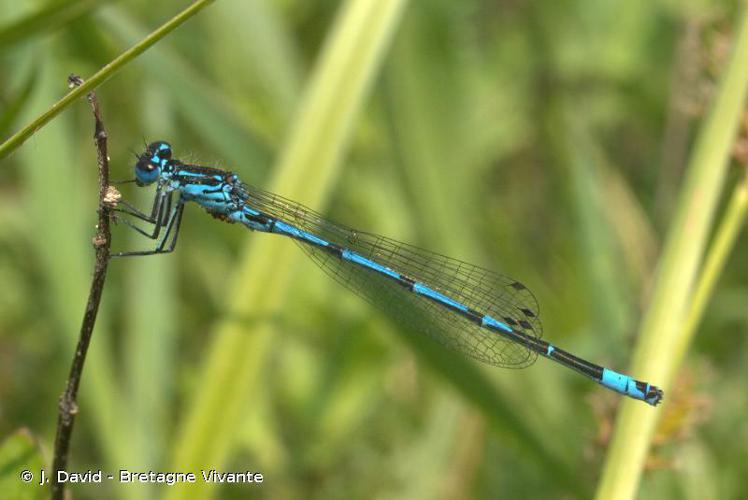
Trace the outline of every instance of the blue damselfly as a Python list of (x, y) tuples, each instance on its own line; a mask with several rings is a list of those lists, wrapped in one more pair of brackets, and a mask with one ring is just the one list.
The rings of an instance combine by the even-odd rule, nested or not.
[(227, 222), (241, 224), (252, 230), (290, 237), (331, 277), (416, 330), (428, 335), (448, 347), (480, 361), (502, 367), (520, 368), (530, 365), (540, 355), (568, 367), (621, 394), (656, 405), (662, 400), (663, 392), (657, 387), (579, 358), (541, 339), (542, 331), (536, 300), (530, 291), (518, 281), (482, 268), (379, 235), (357, 230), (332, 222), (303, 205), (243, 183), (235, 173), (217, 168), (186, 164), (172, 157), (171, 145), (160, 140), (150, 144), (138, 158), (135, 167), (135, 182), (140, 186), (156, 184), (156, 192), (150, 214), (145, 214), (124, 201), (117, 210), (153, 225), (149, 232), (124, 218), (119, 219), (144, 235), (158, 242), (154, 249), (113, 254), (118, 257), (167, 253), (175, 248), (185, 203), (195, 202), (216, 218)]

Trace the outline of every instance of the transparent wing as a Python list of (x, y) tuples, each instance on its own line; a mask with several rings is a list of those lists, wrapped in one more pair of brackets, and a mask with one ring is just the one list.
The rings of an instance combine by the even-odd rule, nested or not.
[[(488, 315), (531, 337), (540, 338), (542, 334), (537, 302), (532, 294), (524, 285), (513, 279), (473, 265), (382, 236), (352, 229), (330, 221), (311, 209), (275, 194), (243, 184), (241, 189), (248, 205), (271, 216), (282, 220), (339, 246), (350, 249), (365, 257), (424, 284), (482, 314)], [(493, 331), (479, 326), (453, 311), (406, 289), (395, 282), (369, 269), (339, 258), (313, 245), (295, 240), (304, 251), (331, 277), (401, 322), (451, 348), (477, 360), (503, 367), (522, 368), (534, 362), (536, 354), (523, 346), (513, 342)]]

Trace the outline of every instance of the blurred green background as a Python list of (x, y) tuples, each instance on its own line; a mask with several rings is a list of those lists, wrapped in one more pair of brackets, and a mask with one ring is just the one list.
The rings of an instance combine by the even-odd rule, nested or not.
[[(154, 139), (168, 140), (181, 159), (235, 170), (246, 182), (291, 196), (338, 221), (432, 249), (518, 278), (533, 290), (541, 306), (545, 338), (587, 359), (625, 372), (692, 143), (727, 58), (739, 2), (622, 1), (432, 0), (406, 3), (391, 17), (388, 38), (362, 88), (361, 109), (343, 123), (336, 166), (280, 171), (295, 156), (286, 149), (290, 139), (315, 142), (336, 124), (300, 131), (298, 121), (311, 76), (344, 2), (329, 0), (218, 0), (97, 89), (108, 130), (113, 179), (132, 177), (133, 154)], [(168, 256), (112, 261), (84, 380), (71, 453), (71, 469), (187, 470), (196, 463), (226, 471), (256, 470), (266, 476), (263, 485), (223, 486), (209, 492), (222, 498), (586, 498), (594, 494), (620, 397), (544, 359), (527, 370), (501, 370), (472, 363), (402, 329), (328, 278), (289, 241), (277, 261), (256, 256), (266, 236), (218, 222), (195, 207), (187, 207), (177, 252)], [(96, 164), (89, 107), (81, 99), (0, 163), (0, 442), (26, 428), (50, 462), (58, 397), (63, 390), (89, 287), (96, 202)], [(641, 498), (747, 498), (748, 459), (748, 342), (748, 239), (739, 240), (680, 375), (658, 411), (663, 413), (640, 488)], [(0, 135), (5, 139), (65, 95), (67, 74), (90, 75), (186, 6), (188, 2), (26, 1), (0, 3)], [(195, 490), (109, 483), (74, 487), (75, 498), (204, 497)], [(148, 244), (121, 226), (114, 227), (114, 249), (142, 248)], [(150, 194), (125, 186), (124, 196), (144, 207)], [(741, 175), (736, 167), (727, 182), (734, 184)]]

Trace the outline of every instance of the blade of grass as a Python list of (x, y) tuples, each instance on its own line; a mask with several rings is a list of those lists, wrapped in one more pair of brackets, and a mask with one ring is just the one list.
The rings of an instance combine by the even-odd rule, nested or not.
[(748, 169), (744, 169), (744, 174), (740, 182), (736, 185), (727, 208), (708, 251), (707, 256), (691, 301), (683, 332), (674, 348), (674, 355), (675, 361), (672, 366), (672, 371), (668, 376), (669, 380), (673, 379), (685, 355), (699, 325), (706, 307), (725, 266), (748, 214)]
[(659, 244), (656, 234), (648, 216), (637, 197), (633, 187), (620, 169), (616, 168), (604, 155), (601, 150), (598, 157), (603, 168), (604, 197), (609, 201), (604, 206), (605, 216), (604, 222), (612, 227), (625, 264), (628, 283), (635, 291), (643, 288), (643, 282), (651, 275)]
[[(445, 204), (442, 200), (466, 200), (480, 182), (468, 161), (466, 145), (473, 131), (469, 128), (464, 103), (469, 88), (459, 78), (464, 47), (453, 43), (447, 30), (435, 32), (432, 25), (449, 26), (454, 9), (431, 5), (413, 13), (404, 24), (402, 33), (393, 51), (392, 63), (388, 65), (386, 92), (389, 122), (407, 198), (413, 206), (406, 213), (412, 213), (420, 236), (448, 255), (468, 256), (480, 246), (476, 239), (479, 230), (464, 219), (465, 210), (458, 204)], [(420, 334), (403, 328), (395, 328), (396, 332), (428, 367), (449, 383), (484, 416), (503, 437), (511, 439), (518, 449), (526, 451), (567, 488), (575, 486), (569, 480), (569, 467), (556, 456), (508, 397), (511, 391), (503, 389), (472, 362), (445, 350)], [(442, 51), (437, 58), (424, 58), (421, 54), (431, 45), (454, 48)], [(512, 375), (502, 372), (503, 381)]]
[(422, 360), (430, 364), (434, 371), (455, 387), (457, 391), (479, 410), (502, 437), (515, 443), (517, 449), (522, 449), (544, 466), (549, 476), (570, 491), (581, 494), (582, 486), (573, 481), (574, 476), (567, 461), (555, 454), (533, 428), (523, 419), (523, 415), (517, 411), (512, 402), (486, 377), (485, 373), (472, 362), (460, 356), (455, 355), (423, 335), (403, 328), (401, 338), (409, 343)]
[[(663, 387), (666, 395), (670, 389), (679, 347), (682, 338), (691, 294), (725, 177), (732, 144), (742, 111), (748, 84), (748, 8), (740, 16), (731, 60), (718, 91), (712, 110), (698, 137), (689, 165), (688, 171), (656, 275), (650, 306), (644, 318), (630, 373)], [(637, 492), (649, 445), (660, 413), (635, 401), (623, 401), (597, 492), (597, 499), (632, 499)]]
[[(217, 56), (213, 62), (213, 74), (224, 83), (229, 90), (235, 90), (232, 95), (243, 95), (246, 102), (252, 97), (246, 93), (247, 86), (253, 86), (262, 102), (253, 102), (250, 106), (273, 111), (273, 120), (279, 126), (285, 126), (297, 103), (303, 75), (300, 48), (292, 37), (290, 21), (282, 16), (282, 12), (271, 2), (263, 1), (224, 3), (216, 5), (208, 22), (214, 27), (214, 36), (211, 41)], [(229, 52), (220, 48), (233, 45), (236, 49)], [(273, 53), (273, 57), (266, 56)]]
[[(288, 241), (268, 237), (260, 238), (247, 248), (234, 276), (227, 288), (227, 317), (216, 326), (215, 339), (199, 378), (200, 382), (177, 440), (173, 464), (178, 470), (192, 470), (220, 466), (226, 460), (249, 395), (255, 382), (274, 329), (268, 320), (281, 308), (298, 254)], [(405, 4), (404, 0), (350, 0), (344, 4), (321, 55), (302, 103), (288, 143), (280, 158), (272, 189), (316, 207), (321, 205), (338, 175), (340, 159), (350, 138), (355, 118), (373, 81)], [(212, 485), (199, 482), (200, 491), (192, 484), (185, 488), (179, 486), (169, 489), (167, 499), (210, 495)], [(250, 335), (241, 319), (251, 315), (259, 319)]]
[(36, 69), (32, 69), (26, 77), (24, 82), (20, 87), (16, 95), (8, 99), (3, 98), (1, 103), (4, 108), (0, 112), (0, 131), (4, 131), (9, 128), (26, 105), (36, 85), (37, 75)]
[[(22, 428), (10, 435), (0, 437), (0, 489), (7, 498), (30, 500), (48, 498), (49, 487), (38, 487), (38, 476), (34, 476), (45, 466), (43, 454), (37, 439), (28, 429)], [(19, 480), (19, 474), (23, 471), (33, 472), (32, 481), (37, 484), (29, 484), (24, 480)]]
[[(145, 70), (153, 74), (170, 75), (158, 82), (168, 90), (169, 96), (179, 111), (202, 137), (218, 151), (222, 153), (222, 158), (231, 164), (254, 165), (266, 165), (271, 156), (269, 150), (252, 131), (247, 125), (248, 120), (241, 117), (233, 106), (228, 106), (221, 92), (216, 92), (215, 86), (177, 51), (163, 46), (140, 60)], [(95, 16), (106, 25), (109, 33), (125, 44), (130, 44), (142, 38), (144, 31), (134, 19), (119, 8), (114, 6), (103, 10)]]
[(79, 1), (65, 2), (59, 1), (46, 3), (35, 12), (28, 14), (0, 29), (0, 52), (25, 39), (31, 39), (41, 33), (52, 31), (84, 15), (109, 0), (77, 0)]
[(568, 125), (557, 130), (568, 130), (568, 134), (558, 132), (559, 137), (567, 137), (563, 142), (564, 154), (558, 154), (560, 164), (567, 169), (569, 179), (569, 198), (576, 220), (576, 239), (585, 266), (587, 287), (591, 291), (590, 300), (593, 307), (593, 325), (596, 330), (607, 332), (609, 345), (615, 345), (629, 326), (632, 310), (631, 299), (626, 292), (619, 265), (621, 257), (620, 250), (615, 244), (612, 227), (605, 221), (605, 206), (611, 202), (605, 196), (604, 176), (593, 138), (584, 123), (580, 123), (570, 111), (567, 103), (563, 102), (559, 107), (558, 123)]
[[(421, 438), (398, 449), (396, 454), (391, 459), (392, 466), (404, 487), (391, 497), (395, 499), (424, 499), (438, 497), (449, 482), (445, 477), (451, 472), (450, 468), (453, 464), (454, 452), (457, 443), (464, 439), (464, 430), (463, 421), (466, 414), (466, 408), (458, 403), (456, 399), (447, 397), (443, 392), (427, 415)], [(440, 481), (433, 480), (440, 477)]]
[(97, 87), (108, 79), (124, 66), (201, 10), (210, 4), (215, 0), (196, 0), (194, 3), (150, 34), (140, 42), (123, 53), (85, 81), (83, 85), (75, 88), (29, 124), (0, 145), (0, 159), (5, 157), (20, 146), (25, 141), (76, 100)]

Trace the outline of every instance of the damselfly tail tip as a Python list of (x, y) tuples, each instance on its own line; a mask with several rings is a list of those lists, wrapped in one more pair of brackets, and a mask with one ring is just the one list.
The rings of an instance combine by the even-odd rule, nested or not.
[(650, 387), (647, 393), (645, 401), (651, 405), (656, 406), (661, 403), (664, 396), (664, 391), (655, 386), (650, 386)]

